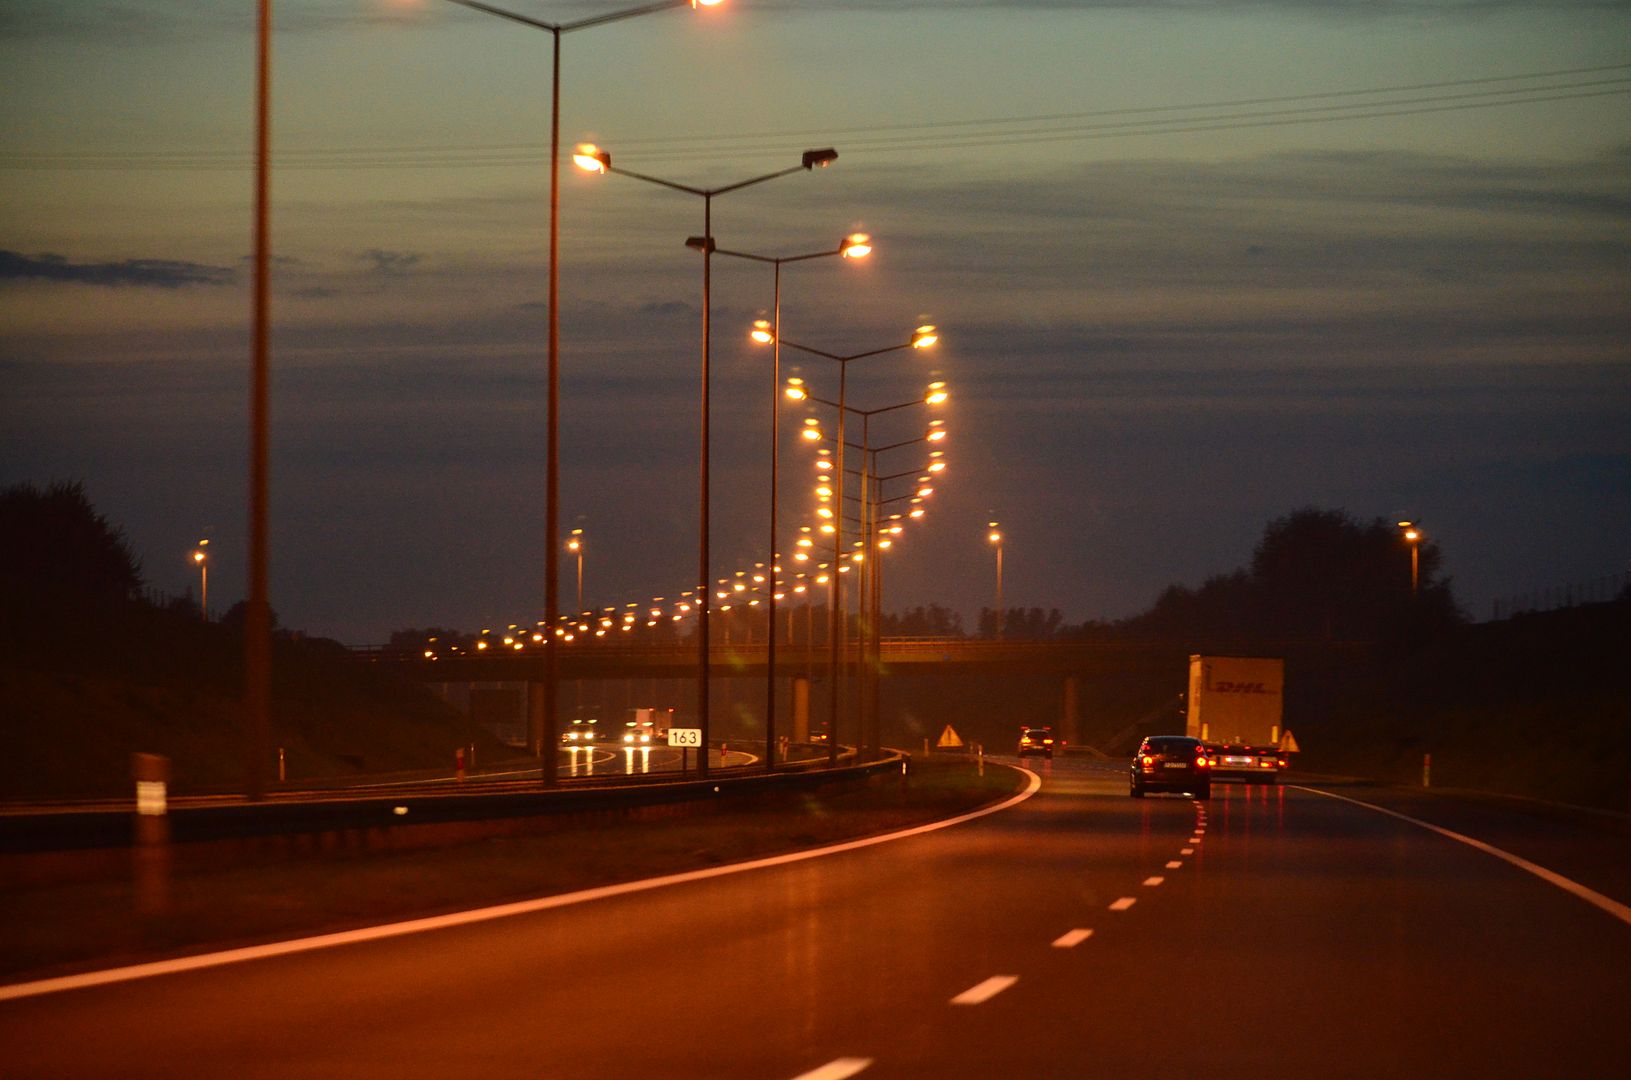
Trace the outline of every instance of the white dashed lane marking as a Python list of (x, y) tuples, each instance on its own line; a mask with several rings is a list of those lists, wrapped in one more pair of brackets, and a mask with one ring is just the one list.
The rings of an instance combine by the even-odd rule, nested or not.
[(1147, 887), (1152, 887), (1161, 885), (1165, 878), (1161, 876), (1152, 876), (1145, 879), (1142, 884)]
[(1194, 855), (1194, 850), (1191, 846), (1190, 848), (1185, 848), (1181, 850), (1180, 854), (1186, 856)]
[(1093, 929), (1075, 929), (1062, 935), (1051, 943), (1054, 948), (1073, 948), (1093, 935)]
[(1113, 902), (1109, 905), (1109, 909), (1113, 911), (1125, 911), (1131, 907), (1136, 903), (1136, 898), (1130, 897), (1122, 897)]
[(1182, 860), (1172, 860), (1165, 863), (1165, 868), (1171, 870), (1181, 868), (1182, 864)]
[(844, 1080), (861, 1072), (872, 1064), (873, 1058), (843, 1057), (795, 1077), (794, 1080)]
[(951, 999), (951, 1004), (960, 1005), (975, 1005), (983, 1003), (1015, 984), (1018, 980), (1018, 976), (1008, 975), (1000, 975), (991, 977)]

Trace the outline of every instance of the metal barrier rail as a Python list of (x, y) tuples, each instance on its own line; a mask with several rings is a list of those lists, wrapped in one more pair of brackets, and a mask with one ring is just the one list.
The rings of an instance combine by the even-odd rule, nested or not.
[[(575, 814), (740, 797), (768, 792), (807, 790), (832, 784), (865, 781), (876, 775), (903, 771), (910, 757), (892, 751), (878, 761), (844, 766), (768, 772), (751, 766), (715, 771), (706, 779), (669, 780), (644, 777), (618, 783), (564, 779), (558, 788), (544, 790), (534, 781), (488, 782), (470, 791), (471, 780), (458, 791), (416, 789), (318, 797), (312, 791), (280, 796), (263, 802), (190, 801), (167, 812), (171, 841), (180, 843), (354, 830), (387, 830), (434, 824)], [(134, 842), (136, 815), (127, 803), (121, 807), (45, 810), (0, 815), (0, 853), (67, 851), (128, 847)]]

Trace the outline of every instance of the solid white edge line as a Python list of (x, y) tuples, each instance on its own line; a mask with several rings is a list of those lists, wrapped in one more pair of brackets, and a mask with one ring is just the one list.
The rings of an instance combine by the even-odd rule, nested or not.
[(952, 998), (950, 1003), (956, 1005), (974, 1005), (981, 1004), (1014, 985), (1018, 980), (1018, 976), (1008, 975), (997, 975), (987, 979)]
[(795, 1077), (794, 1080), (844, 1080), (859, 1073), (869, 1067), (873, 1062), (872, 1058), (842, 1057)]
[(1090, 929), (1074, 929), (1060, 936), (1051, 943), (1052, 947), (1059, 948), (1072, 948), (1091, 937), (1094, 931)]
[(1384, 807), (1314, 788), (1295, 786), (1297, 790), (1302, 790), (1359, 806), (1396, 818), (1466, 845), (1502, 860), (1586, 901), (1626, 924), (1631, 926), (1631, 908), (1568, 878), (1497, 847), (1476, 839)]
[(1003, 802), (958, 816), (895, 832), (798, 852), (549, 896), (388, 924), (135, 965), (0, 986), (0, 1001), (4, 1001), (201, 969), (431, 931), (570, 906), (588, 902), (828, 856), (926, 834), (1010, 809), (1033, 796), (1041, 787), (1041, 776), (1019, 766), (1008, 766), (1028, 777), (1027, 788)]

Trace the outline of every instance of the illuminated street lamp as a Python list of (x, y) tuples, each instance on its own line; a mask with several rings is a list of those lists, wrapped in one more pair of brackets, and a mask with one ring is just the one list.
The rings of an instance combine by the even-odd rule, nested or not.
[[(861, 483), (859, 526), (863, 538), (854, 545), (861, 550), (849, 556), (850, 562), (860, 567), (857, 595), (862, 610), (860, 650), (863, 658), (870, 658), (870, 667), (864, 662), (862, 672), (863, 689), (870, 685), (871, 693), (862, 695), (861, 752), (877, 749), (864, 707), (871, 702), (871, 719), (876, 719), (876, 684), (869, 672), (881, 662), (881, 641), (878, 630), (881, 615), (881, 564), (875, 559), (867, 563), (865, 553), (889, 548), (891, 540), (880, 541), (877, 513), (882, 504), (881, 481), (915, 475), (920, 485), (912, 495), (902, 496), (918, 503), (934, 494), (929, 474), (918, 475), (918, 470), (881, 478), (876, 474), (879, 454), (918, 443), (943, 440), (947, 433), (943, 420), (932, 420), (925, 435), (875, 448), (870, 441), (870, 423), (874, 416), (919, 405), (938, 406), (950, 399), (944, 381), (932, 382), (921, 397), (873, 409), (860, 409), (811, 394), (803, 379), (790, 379), (785, 393), (791, 400), (816, 402), (838, 410), (841, 432), (846, 414), (858, 416), (862, 422), (862, 440), (847, 446), (862, 452), (862, 468), (856, 472)], [(831, 522), (822, 526), (822, 532), (835, 535), (834, 558), (843, 559), (841, 531), (843, 499), (841, 484), (836, 488), (837, 512), (824, 505), (817, 508), (817, 515)], [(830, 477), (823, 471), (816, 492), (823, 504), (836, 497)], [(806, 419), (806, 434), (820, 431), (818, 420)], [(836, 691), (839, 652), (835, 650), (833, 682)], [(817, 461), (818, 469), (831, 467), (832, 461), (827, 456)], [(932, 460), (943, 458), (943, 451), (932, 451)]]
[(996, 588), (995, 630), (998, 641), (1003, 638), (1004, 625), (1003, 602), (1003, 534), (999, 528), (999, 521), (988, 521), (988, 542), (995, 548)]
[[(752, 339), (762, 344), (773, 343), (838, 363), (840, 370), (840, 391), (836, 406), (838, 410), (837, 448), (835, 472), (836, 504), (840, 511), (834, 518), (834, 552), (842, 552), (842, 515), (843, 499), (847, 376), (849, 364), (854, 361), (907, 349), (919, 350), (931, 347), (938, 342), (938, 332), (933, 325), (923, 325), (916, 328), (907, 341), (854, 354), (841, 355), (783, 339), (770, 327), (756, 326)], [(829, 614), (832, 680), (829, 728), (829, 765), (836, 767), (838, 748), (838, 676), (842, 662), (842, 589), (835, 588)], [(789, 396), (800, 401), (809, 395), (800, 381), (788, 387)]]
[(774, 768), (777, 744), (775, 735), (776, 633), (775, 620), (777, 599), (774, 584), (778, 546), (777, 528), (779, 456), (779, 394), (781, 389), (779, 328), (781, 287), (781, 269), (783, 264), (836, 256), (850, 262), (864, 258), (872, 251), (871, 237), (864, 233), (854, 233), (842, 239), (836, 247), (806, 254), (776, 257), (718, 248), (710, 239), (693, 236), (686, 241), (688, 246), (701, 251), (773, 265), (773, 300), (771, 321), (757, 320), (750, 336), (760, 344), (772, 344), (771, 397), (769, 523), (769, 546), (772, 582), (767, 608), (767, 626), (766, 745), (765, 762), (767, 770)]
[(200, 539), (195, 549), (192, 553), (192, 560), (199, 568), (201, 579), (201, 597), (200, 608), (204, 622), (209, 620), (207, 585), (207, 553), (205, 549), (209, 543), (209, 539)]
[[(715, 247), (711, 224), (711, 208), (714, 197), (802, 171), (824, 168), (837, 160), (838, 152), (831, 148), (804, 150), (800, 164), (716, 188), (700, 188), (614, 167), (610, 153), (592, 144), (583, 144), (574, 153), (574, 162), (587, 172), (617, 174), (701, 198), (704, 204), (704, 230), (697, 242), (703, 255), (701, 339), (701, 423), (699, 466), (700, 481), (699, 582), (709, 581), (710, 452), (711, 262)], [(699, 776), (706, 777), (708, 769), (706, 749), (709, 737), (709, 697), (710, 599), (705, 589), (700, 593), (698, 683), (698, 721), (704, 751), (699, 755)]]
[(1411, 559), (1411, 591), (1413, 597), (1419, 594), (1419, 548), (1423, 536), (1419, 523), (1406, 520), (1402, 520), (1397, 523), (1403, 539), (1410, 545)]
[[(721, 0), (665, 0), (562, 23), (552, 23), (474, 0), (448, 0), (461, 6), (552, 34), (552, 69), (549, 173), (549, 223), (547, 279), (546, 506), (544, 530), (552, 545), (558, 536), (559, 476), (559, 313), (558, 292), (559, 205), (559, 140), (561, 40), (563, 34), (675, 8), (716, 6)], [(544, 651), (543, 731), (538, 734), (535, 753), (552, 756), (557, 736), (556, 690), (557, 676), (555, 638), (547, 636)], [(558, 617), (558, 567), (553, 552), (545, 566), (545, 620), (552, 626)], [(555, 769), (547, 764), (541, 771), (544, 786), (555, 785)]]
[(584, 544), (582, 528), (574, 528), (565, 546), (567, 551), (576, 556), (577, 611), (581, 613), (584, 609)]

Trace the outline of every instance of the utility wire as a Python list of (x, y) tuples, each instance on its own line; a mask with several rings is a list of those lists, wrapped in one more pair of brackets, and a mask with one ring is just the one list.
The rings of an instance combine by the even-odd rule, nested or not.
[[(1595, 98), (1631, 93), (1631, 76), (1519, 86), (1495, 85), (1624, 70), (1631, 63), (1525, 74), (1180, 105), (1149, 106), (974, 120), (933, 121), (832, 129), (619, 139), (619, 146), (647, 147), (642, 160), (692, 159), (784, 149), (786, 141), (842, 140), (846, 151), (884, 154), (1160, 135), (1359, 120)], [(276, 158), (279, 170), (342, 170), (536, 167), (545, 159), (544, 147), (525, 143), (298, 149), (281, 151)], [(233, 171), (248, 168), (248, 156), (237, 150), (158, 151), (0, 152), (0, 171)], [(1480, 86), (1489, 88), (1446, 93), (1417, 93)], [(1282, 109), (1245, 106), (1287, 105)]]

